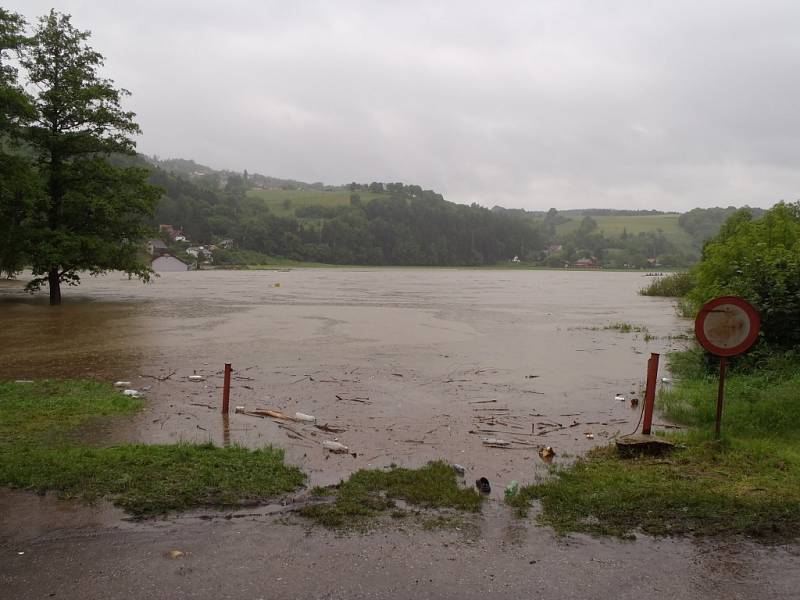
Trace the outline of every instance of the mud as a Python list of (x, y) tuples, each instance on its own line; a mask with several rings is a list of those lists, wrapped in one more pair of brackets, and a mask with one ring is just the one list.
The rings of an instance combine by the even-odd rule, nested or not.
[[(150, 385), (146, 410), (125, 427), (86, 430), (86, 438), (96, 443), (200, 441), (286, 448), (287, 459), (310, 474), (310, 485), (335, 483), (355, 469), (390, 465), (419, 466), (434, 458), (466, 466), (466, 481), (488, 476), (494, 491), (474, 541), (456, 532), (384, 531), (365, 536), (342, 537), (296, 524), (276, 524), (269, 510), (228, 519), (192, 517), (136, 524), (106, 506), (88, 509), (41, 498), (31, 503), (4, 493), (0, 578), (19, 597), (196, 597), (234, 598), (477, 597), (490, 593), (503, 597), (657, 597), (789, 598), (798, 583), (796, 547), (767, 549), (744, 542), (696, 544), (689, 540), (619, 542), (576, 537), (558, 540), (544, 529), (515, 521), (501, 505), (502, 488), (510, 481), (531, 482), (547, 468), (537, 454), (537, 445), (552, 446), (561, 462), (635, 428), (641, 407), (632, 408), (626, 398), (640, 395), (649, 352), (665, 353), (683, 343), (668, 337), (688, 329), (669, 301), (635, 294), (649, 279), (634, 273), (396, 269), (305, 269), (292, 271), (166, 273), (149, 286), (114, 275), (93, 279), (65, 292), (66, 305), (49, 309), (43, 297), (28, 298), (16, 285), (0, 285), (0, 358), (5, 378), (80, 377), (131, 381), (138, 390)], [(232, 413), (226, 428), (219, 410), (224, 362), (234, 366), (231, 405), (306, 413), (346, 431), (329, 435), (308, 425), (289, 423), (289, 430), (270, 419)], [(646, 326), (654, 339), (602, 328), (619, 321)], [(327, 438), (347, 444), (357, 456), (328, 454), (320, 445)], [(511, 450), (484, 447), (482, 436), (513, 441)], [(189, 551), (180, 563), (163, 557), (172, 546)], [(188, 381), (192, 374), (204, 375), (205, 382)]]

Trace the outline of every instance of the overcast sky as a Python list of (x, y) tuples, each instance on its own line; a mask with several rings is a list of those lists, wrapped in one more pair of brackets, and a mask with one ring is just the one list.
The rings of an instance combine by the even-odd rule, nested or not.
[(387, 2), (236, 1), (68, 1), (8, 0), (2, 4), (32, 20), (52, 8), (72, 14), (75, 26), (93, 31), (92, 45), (106, 56), (107, 74), (133, 94), (127, 101), (143, 129), (139, 151), (164, 157), (190, 158), (210, 166), (327, 183), (401, 181), (435, 189), (451, 201), (532, 209), (602, 207), (686, 210), (696, 206), (733, 205), (771, 206), (775, 201), (800, 199), (800, 1), (653, 1)]

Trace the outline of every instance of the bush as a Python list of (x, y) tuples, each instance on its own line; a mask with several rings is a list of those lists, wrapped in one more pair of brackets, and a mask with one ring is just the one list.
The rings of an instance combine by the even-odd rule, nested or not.
[(770, 347), (790, 348), (800, 345), (800, 203), (789, 204), (781, 202), (765, 213), (762, 219), (754, 221), (749, 211), (741, 210), (733, 214), (724, 225), (719, 235), (705, 246), (702, 261), (694, 268), (695, 286), (688, 296), (696, 308), (712, 298), (723, 295), (741, 296), (753, 304), (761, 315), (763, 341)]
[(688, 294), (694, 286), (694, 278), (691, 272), (687, 271), (685, 272), (678, 272), (654, 279), (646, 286), (639, 291), (640, 295), (651, 296), (674, 297), (682, 297)]

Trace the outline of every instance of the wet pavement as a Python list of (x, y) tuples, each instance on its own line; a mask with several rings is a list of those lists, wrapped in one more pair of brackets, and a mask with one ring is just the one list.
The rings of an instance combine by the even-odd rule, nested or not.
[[(486, 475), (497, 492), (479, 523), (480, 537), (466, 540), (459, 532), (389, 531), (344, 538), (266, 513), (229, 519), (180, 518), (148, 523), (128, 523), (114, 508), (84, 509), (45, 498), (28, 503), (12, 493), (0, 494), (1, 582), (18, 597), (268, 598), (437, 597), (608, 597), (789, 598), (798, 587), (796, 548), (764, 548), (745, 542), (723, 543), (641, 539), (627, 543), (578, 537), (558, 540), (545, 529), (517, 522), (501, 505), (499, 492), (512, 478), (524, 483), (546, 473), (536, 447), (552, 446), (561, 462), (635, 428), (641, 407), (631, 408), (629, 397), (640, 397), (649, 352), (663, 353), (684, 343), (669, 336), (684, 333), (690, 324), (676, 317), (672, 302), (635, 294), (649, 280), (640, 273), (400, 269), (306, 269), (289, 271), (166, 273), (149, 286), (111, 274), (65, 290), (65, 306), (48, 308), (43, 297), (29, 298), (14, 284), (0, 285), (0, 357), (6, 378), (79, 377), (131, 381), (138, 390), (149, 386), (147, 409), (126, 426), (87, 431), (94, 443), (201, 441), (285, 447), (288, 460), (309, 473), (311, 485), (334, 483), (358, 468), (396, 464), (415, 467), (437, 458), (464, 465), (467, 482)], [(231, 405), (305, 413), (345, 431), (328, 435), (310, 426), (232, 413), (226, 427), (219, 412), (223, 363), (234, 364)], [(320, 443), (331, 438), (347, 445), (357, 456), (326, 454)], [(649, 334), (603, 329), (618, 321), (647, 327)], [(511, 442), (511, 449), (487, 448), (481, 440), (490, 436)], [(187, 552), (180, 560), (164, 558), (173, 545)]]
[[(496, 500), (489, 502), (473, 528), (427, 531), (416, 525), (389, 525), (365, 534), (340, 534), (312, 527), (292, 515), (270, 516), (268, 507), (224, 515), (219, 513), (193, 514), (135, 524), (114, 518), (114, 508), (96, 507), (99, 515), (84, 507), (57, 508), (58, 500), (40, 500), (48, 506), (29, 506), (29, 510), (47, 508), (69, 519), (34, 531), (32, 521), (19, 527), (0, 526), (0, 589), (4, 598), (132, 599), (357, 599), (424, 598), (467, 599), (500, 598), (661, 599), (794, 600), (800, 587), (800, 547), (764, 547), (745, 540), (638, 539), (624, 542), (577, 535), (559, 538), (528, 520), (517, 520)], [(0, 501), (3, 513), (20, 499)]]

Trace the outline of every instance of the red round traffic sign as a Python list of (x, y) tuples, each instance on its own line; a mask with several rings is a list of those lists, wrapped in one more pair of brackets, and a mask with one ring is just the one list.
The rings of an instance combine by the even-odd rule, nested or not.
[(713, 354), (724, 357), (730, 357), (741, 353), (748, 349), (756, 340), (760, 326), (760, 318), (754, 307), (742, 298), (733, 296), (723, 296), (711, 300), (702, 306), (695, 320), (695, 334), (701, 346)]

